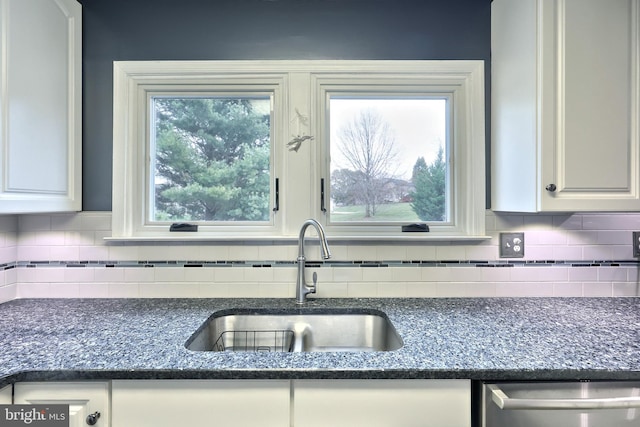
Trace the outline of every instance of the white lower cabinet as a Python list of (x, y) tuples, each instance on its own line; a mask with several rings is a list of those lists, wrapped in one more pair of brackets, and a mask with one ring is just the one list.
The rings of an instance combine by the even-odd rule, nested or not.
[(13, 386), (9, 385), (0, 389), (0, 404), (11, 404), (12, 402), (12, 387)]
[(356, 426), (379, 427), (467, 427), (471, 425), (471, 393), (469, 380), (294, 380), (293, 385), (293, 427), (349, 427)]
[(112, 427), (164, 427), (187, 426), (229, 426), (242, 427), (246, 426), (277, 427), (289, 426), (290, 406), (290, 382), (286, 380), (113, 380), (112, 385)]
[(69, 427), (81, 427), (89, 425), (87, 418), (91, 416), (96, 416), (95, 427), (110, 427), (109, 382), (97, 382), (84, 381), (80, 382), (27, 382), (14, 384), (14, 404), (69, 404)]
[[(88, 426), (87, 417), (99, 413), (95, 427), (164, 427), (187, 426), (286, 427), (350, 427), (363, 425), (369, 427), (471, 427), (471, 393), (469, 380), (365, 380), (115, 380), (108, 382), (57, 382), (15, 383), (14, 388), (14, 403), (45, 404), (70, 404), (70, 427)], [(0, 403), (11, 403), (11, 387), (0, 390)]]

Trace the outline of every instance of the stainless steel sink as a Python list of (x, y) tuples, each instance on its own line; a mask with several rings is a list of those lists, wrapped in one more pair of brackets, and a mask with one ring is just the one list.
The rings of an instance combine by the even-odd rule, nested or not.
[(356, 352), (389, 351), (401, 348), (403, 344), (393, 325), (385, 313), (376, 310), (362, 309), (357, 310), (349, 309), (340, 310), (332, 309), (297, 309), (285, 312), (270, 310), (228, 310), (214, 314), (191, 336), (185, 345), (191, 351), (253, 351), (306, 352)]

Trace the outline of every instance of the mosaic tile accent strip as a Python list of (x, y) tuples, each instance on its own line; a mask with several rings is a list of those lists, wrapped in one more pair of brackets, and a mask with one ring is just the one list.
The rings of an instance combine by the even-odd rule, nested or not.
[[(373, 268), (398, 267), (419, 267), (502, 268), (525, 267), (603, 267), (636, 266), (640, 265), (640, 261), (632, 260), (619, 260), (569, 261), (550, 260), (506, 261), (442, 260), (438, 261), (428, 260), (421, 260), (401, 261), (397, 260), (385, 261), (307, 261), (305, 266), (313, 268), (333, 268), (350, 267)], [(57, 267), (76, 268), (91, 267), (122, 268), (151, 268), (174, 267), (182, 266), (186, 268), (221, 268), (244, 267), (262, 268), (285, 267), (291, 267), (296, 265), (296, 261), (170, 261), (154, 260), (152, 261), (20, 261), (12, 263), (0, 264), (0, 271), (18, 268), (48, 268)]]

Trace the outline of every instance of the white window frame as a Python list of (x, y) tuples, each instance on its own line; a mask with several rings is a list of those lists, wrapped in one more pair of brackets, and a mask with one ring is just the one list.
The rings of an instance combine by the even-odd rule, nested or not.
[[(114, 140), (112, 240), (276, 240), (297, 238), (300, 224), (307, 218), (315, 218), (325, 225), (329, 238), (348, 240), (428, 240), (485, 239), (485, 148), (484, 61), (306, 61), (127, 61), (114, 63)], [(149, 94), (170, 91), (176, 88), (187, 88), (194, 93), (236, 90), (272, 91), (274, 102), (272, 121), (272, 179), (280, 178), (279, 212), (272, 212), (272, 221), (267, 225), (204, 225), (195, 233), (170, 233), (167, 227), (147, 224), (145, 219), (147, 196), (146, 158), (148, 109), (147, 105)], [(326, 216), (320, 209), (320, 180), (325, 179), (325, 186), (330, 185), (328, 149), (327, 102), (330, 93), (350, 93), (367, 90), (394, 93), (431, 93), (446, 96), (453, 100), (453, 117), (451, 121), (452, 198), (450, 202), (453, 208), (451, 223), (431, 224), (429, 233), (402, 233), (398, 225), (328, 224)], [(304, 141), (297, 151), (288, 150), (287, 142), (300, 134), (313, 137)]]

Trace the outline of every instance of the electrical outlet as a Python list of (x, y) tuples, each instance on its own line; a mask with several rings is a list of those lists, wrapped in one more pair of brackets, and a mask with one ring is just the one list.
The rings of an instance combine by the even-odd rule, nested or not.
[(500, 258), (520, 258), (524, 257), (524, 232), (518, 232), (516, 233), (500, 233)]
[(634, 231), (633, 233), (632, 231), (633, 247), (633, 257), (637, 257), (636, 258), (640, 257), (640, 231)]

